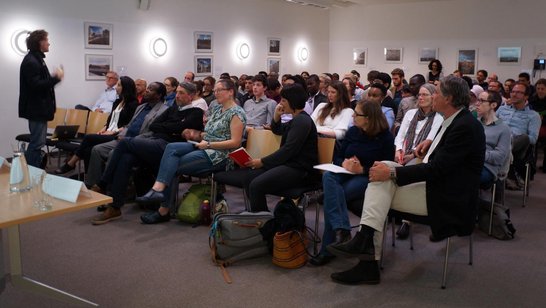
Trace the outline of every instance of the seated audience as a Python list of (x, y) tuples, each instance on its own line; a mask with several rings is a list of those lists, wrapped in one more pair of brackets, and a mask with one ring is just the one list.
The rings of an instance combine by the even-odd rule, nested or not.
[(392, 86), (390, 90), (393, 95), (393, 101), (396, 107), (396, 109), (393, 108), (393, 112), (394, 110), (396, 115), (397, 113), (398, 107), (403, 97), (403, 91), (402, 91), (404, 86), (403, 79), (404, 81), (405, 74), (403, 70), (399, 68), (394, 68), (396, 69), (392, 70), (391, 75)]
[(197, 141), (195, 145), (189, 142), (171, 143), (165, 149), (161, 162), (156, 180), (151, 190), (143, 196), (137, 198), (136, 202), (162, 202), (158, 211), (147, 214), (141, 216), (142, 223), (151, 224), (168, 221), (170, 218), (168, 205), (165, 201), (169, 200), (169, 189), (165, 189), (172, 183), (173, 178), (178, 174), (191, 175), (198, 175), (226, 169), (229, 152), (240, 147), (246, 122), (246, 117), (244, 111), (235, 101), (235, 86), (230, 79), (223, 79), (216, 83), (214, 91), (218, 104), (213, 109), (203, 132), (195, 130), (184, 130), (183, 135), (186, 140)]
[(376, 162), (369, 170), (369, 183), (365, 196), (359, 230), (353, 239), (347, 242), (328, 246), (328, 251), (337, 256), (357, 257), (361, 260), (357, 265), (346, 271), (332, 274), (331, 278), (336, 282), (347, 284), (378, 284), (380, 280), (378, 261), (381, 256), (383, 229), (389, 208), (417, 215), (427, 215), (431, 221), (432, 241), (439, 241), (455, 235), (463, 236), (470, 235), (475, 227), (476, 213), (478, 201), (480, 174), (483, 167), (485, 150), (485, 138), (482, 125), (475, 119), (467, 109), (469, 97), (469, 89), (465, 81), (458, 77), (448, 76), (441, 79), (434, 97), (433, 109), (445, 118), (440, 131), (431, 144), (427, 143), (417, 149), (419, 155), (426, 154), (421, 165), (402, 166), (393, 162)]
[(543, 159), (542, 170), (545, 174), (546, 172), (546, 118), (546, 79), (542, 78), (535, 83), (535, 94), (530, 97), (528, 102), (531, 108), (537, 112), (538, 112), (541, 118), (541, 125), (538, 138), (538, 141), (540, 141), (544, 147), (545, 154)]
[(495, 111), (502, 101), (500, 93), (492, 91), (487, 91), (480, 94), (478, 99), (477, 108), (478, 118), (483, 125), (486, 141), (486, 148), (484, 166), (481, 173), (480, 183), (483, 187), (487, 187), (493, 184), (497, 179), (499, 173), (510, 155), (511, 137), (511, 133), (510, 129), (502, 120), (497, 118)]
[(262, 75), (259, 74), (253, 77), (253, 89), (252, 87), (253, 98), (249, 99), (244, 103), (243, 108), (246, 115), (246, 130), (257, 128), (262, 128), (264, 124), (269, 124), (273, 117), (277, 103), (273, 100), (266, 97), (265, 92), (268, 88), (267, 79)]
[(207, 105), (211, 105), (210, 104), (215, 98), (214, 92), (213, 89), (216, 82), (215, 78), (211, 76), (208, 76), (203, 79), (203, 87), (202, 98), (206, 101)]
[(151, 132), (133, 137), (126, 137), (121, 140), (114, 150), (99, 184), (91, 189), (104, 193), (109, 189), (113, 202), (103, 213), (92, 220), (93, 225), (103, 224), (121, 217), (121, 208), (125, 202), (125, 195), (133, 167), (139, 165), (148, 167), (156, 174), (167, 143), (186, 141), (182, 136), (183, 130), (188, 129), (203, 130), (203, 110), (192, 106), (192, 102), (196, 93), (196, 88), (193, 83), (183, 82), (177, 88), (176, 103), (156, 118), (150, 126)]
[(506, 98), (506, 104), (510, 104), (511, 93), (512, 89), (515, 84), (515, 80), (511, 78), (510, 78), (505, 81), (503, 86), (504, 90), (504, 98)]
[(147, 88), (147, 84), (146, 80), (142, 79), (136, 79), (135, 81), (137, 100), (139, 105), (141, 104)]
[(317, 128), (318, 133), (325, 136), (335, 138), (339, 141), (343, 139), (347, 130), (352, 123), (352, 116), (354, 112), (351, 108), (347, 90), (342, 82), (336, 81), (338, 82), (332, 82), (328, 89), (328, 102), (319, 104), (312, 114), (311, 117)]
[[(300, 85), (288, 85), (281, 90), (281, 102), (277, 105), (271, 125), (272, 132), (278, 135), (282, 135), (280, 148), (273, 153), (260, 159), (254, 159), (245, 165), (251, 168), (245, 176), (243, 182), (252, 212), (268, 211), (266, 194), (273, 194), (291, 188), (300, 186), (309, 177), (316, 174), (313, 166), (318, 163), (317, 130), (309, 115), (303, 110), (308, 96), (306, 91)], [(292, 115), (292, 120), (287, 123), (281, 123), (281, 115), (287, 113)]]
[(422, 85), (419, 91), (417, 104), (418, 108), (409, 110), (405, 115), (397, 135), (394, 142), (396, 150), (394, 160), (401, 165), (410, 165), (418, 163), (419, 159), (415, 156), (415, 149), (420, 143), (426, 140), (432, 141), (436, 135), (443, 121), (442, 116), (433, 110), (432, 106), (433, 96), (436, 91), (436, 87), (431, 84), (427, 83)]
[(356, 84), (354, 82), (351, 78), (347, 77), (344, 77), (342, 81), (347, 90), (349, 98), (351, 108), (354, 109), (355, 109), (356, 105), (357, 105), (358, 101), (355, 97)]
[(304, 110), (307, 114), (311, 115), (316, 108), (317, 108), (319, 104), (327, 102), (327, 97), (321, 93), (319, 88), (320, 84), (320, 79), (316, 74), (312, 74), (306, 79), (307, 90), (309, 94), (309, 97), (306, 103)]
[(387, 98), (387, 88), (381, 83), (374, 83), (368, 88), (367, 95), (367, 100), (375, 103), (381, 106), (382, 111), (385, 116), (391, 130), (392, 130), (395, 118), (394, 112), (393, 112), (392, 108), (382, 106), (382, 102)]
[(170, 107), (174, 105), (176, 94), (176, 90), (178, 86), (179, 82), (178, 81), (175, 77), (168, 77), (164, 80), (164, 84), (166, 88), (167, 93), (165, 97), (165, 104)]
[(184, 76), (183, 80), (185, 81), (183, 82), (194, 82), (195, 74), (191, 71), (187, 71)]
[(195, 107), (202, 109), (205, 113), (207, 111), (209, 107), (204, 99), (202, 98), (203, 84), (203, 83), (198, 81), (196, 82), (190, 82), (195, 85), (196, 91), (195, 95), (193, 97), (192, 106)]
[(75, 109), (85, 110), (99, 112), (111, 112), (113, 104), (117, 100), (117, 95), (115, 87), (118, 82), (119, 78), (118, 74), (113, 71), (108, 71), (105, 76), (105, 82), (107, 87), (100, 95), (96, 102), (90, 107), (82, 105), (76, 105)]
[(505, 105), (500, 107), (497, 111), (497, 117), (501, 119), (510, 127), (512, 134), (512, 145), (513, 163), (510, 169), (507, 181), (507, 188), (517, 189), (523, 187), (523, 181), (522, 179), (525, 175), (525, 160), (528, 148), (536, 143), (540, 129), (541, 121), (540, 117), (536, 111), (531, 110), (527, 103), (530, 91), (529, 87), (524, 83), (517, 82), (514, 86), (511, 92), (511, 105)]
[(378, 104), (371, 102), (361, 101), (356, 106), (354, 116), (354, 125), (348, 131), (339, 151), (335, 154), (334, 163), (355, 174), (349, 174), (326, 172), (322, 176), (324, 196), (324, 227), (321, 250), (318, 256), (310, 260), (311, 264), (318, 266), (326, 264), (335, 257), (326, 250), (327, 246), (333, 243), (341, 243), (351, 239), (351, 227), (347, 210), (347, 204), (352, 201), (363, 199), (368, 182), (368, 171), (375, 161), (392, 160), (394, 156), (393, 136)]
[(274, 100), (277, 104), (279, 103), (281, 99), (280, 92), (282, 88), (280, 83), (277, 79), (269, 77), (267, 80), (268, 84), (268, 88), (266, 92), (266, 94), (268, 98)]
[(409, 88), (411, 92), (411, 96), (406, 97), (402, 99), (398, 108), (398, 111), (396, 115), (395, 120), (393, 127), (393, 131), (396, 133), (400, 126), (405, 114), (408, 110), (416, 108), (417, 100), (417, 96), (420, 88), (422, 84), (426, 83), (424, 76), (420, 74), (416, 74), (410, 78), (409, 83)]
[(77, 162), (82, 158), (86, 163), (86, 169), (89, 165), (89, 160), (92, 149), (95, 145), (111, 141), (117, 138), (117, 135), (122, 131), (132, 118), (138, 104), (136, 97), (136, 89), (134, 81), (130, 77), (122, 76), (118, 82), (116, 88), (116, 92), (120, 97), (115, 101), (105, 126), (97, 134), (89, 134), (85, 135), (80, 145), (73, 156), (60, 168), (55, 170), (55, 174), (64, 174), (74, 169)]

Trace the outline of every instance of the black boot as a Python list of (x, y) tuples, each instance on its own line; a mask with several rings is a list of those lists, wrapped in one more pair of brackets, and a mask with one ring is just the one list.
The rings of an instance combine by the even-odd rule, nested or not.
[(367, 225), (361, 225), (361, 230), (356, 233), (355, 237), (351, 240), (347, 242), (338, 244), (332, 244), (327, 247), (327, 250), (331, 253), (338, 256), (351, 257), (359, 257), (363, 261), (375, 261), (375, 254), (374, 243), (373, 239), (375, 230)]
[(377, 261), (360, 261), (357, 265), (347, 271), (335, 273), (331, 274), (331, 279), (336, 282), (344, 284), (356, 285), (357, 284), (379, 284), (380, 280), (380, 276), (379, 267)]
[(338, 228), (335, 232), (336, 234), (334, 243), (330, 244), (332, 245), (336, 245), (344, 243), (352, 239), (351, 233), (349, 230), (339, 229)]

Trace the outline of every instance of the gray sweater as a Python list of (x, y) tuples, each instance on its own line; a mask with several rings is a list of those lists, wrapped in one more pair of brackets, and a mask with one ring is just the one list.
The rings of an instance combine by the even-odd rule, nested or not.
[(484, 167), (492, 173), (496, 178), (507, 159), (509, 158), (511, 149), (511, 130), (500, 118), (498, 120), (489, 125), (485, 125), (482, 121), (486, 138), (486, 149)]

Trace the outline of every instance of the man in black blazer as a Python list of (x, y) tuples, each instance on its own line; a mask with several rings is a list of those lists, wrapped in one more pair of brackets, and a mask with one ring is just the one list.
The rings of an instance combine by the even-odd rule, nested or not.
[(64, 71), (58, 67), (53, 75), (51, 75), (44, 61), (45, 53), (49, 51), (48, 33), (44, 30), (35, 30), (29, 34), (26, 40), (26, 44), (29, 51), (22, 61), (20, 68), (20, 85), (19, 108), (19, 117), (28, 119), (30, 135), (30, 141), (25, 154), (28, 164), (39, 168), (42, 160), (41, 153), (41, 148), (46, 145), (47, 125), (47, 121), (53, 120), (56, 109), (54, 86), (64, 78)]
[(390, 208), (417, 215), (428, 215), (431, 222), (431, 241), (438, 241), (454, 235), (465, 236), (471, 234), (474, 229), (481, 171), (483, 167), (485, 154), (485, 137), (482, 125), (475, 119), (467, 109), (469, 102), (469, 87), (463, 79), (449, 76), (441, 80), (433, 99), (433, 109), (444, 116), (442, 127), (434, 140), (416, 147), (416, 156), (424, 157), (422, 165), (401, 166), (393, 162), (376, 162), (369, 172), (370, 183), (366, 191), (361, 220), (361, 229), (351, 241), (335, 245), (329, 246), (329, 251), (337, 255), (359, 257), (361, 261), (348, 271), (332, 274), (332, 279), (337, 282), (353, 284), (361, 283), (374, 284), (379, 283), (379, 272), (377, 261), (381, 251), (383, 225)]
[(304, 109), (310, 116), (320, 103), (327, 103), (327, 97), (319, 91), (320, 80), (317, 74), (313, 74), (308, 77), (306, 81), (307, 89), (309, 96)]

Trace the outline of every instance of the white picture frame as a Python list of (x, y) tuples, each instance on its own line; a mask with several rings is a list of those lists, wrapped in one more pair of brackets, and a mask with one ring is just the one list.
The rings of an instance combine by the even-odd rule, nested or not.
[(517, 65), (521, 64), (521, 47), (498, 47), (497, 54), (497, 63), (500, 65)]
[(198, 53), (212, 53), (213, 51), (213, 32), (199, 31), (195, 31), (194, 34), (194, 40), (195, 52)]
[(195, 76), (208, 76), (213, 74), (213, 56), (209, 55), (196, 55), (194, 59), (194, 68)]
[(429, 64), (431, 60), (438, 59), (439, 48), (429, 48), (425, 47), (423, 48), (419, 48), (418, 61), (419, 64)]
[(268, 56), (266, 65), (268, 74), (269, 74), (275, 71), (278, 75), (280, 71), (281, 59), (282, 58), (276, 57), (269, 57)]
[(280, 56), (281, 54), (281, 39), (279, 38), (273, 38), (271, 37), (267, 39), (267, 45), (268, 55), (273, 56)]
[(384, 48), (384, 53), (385, 63), (393, 63), (399, 64), (403, 62), (403, 48)]
[(113, 55), (91, 54), (85, 54), (85, 80), (105, 80), (107, 72), (113, 70)]
[(457, 69), (464, 75), (468, 75), (472, 76), (476, 75), (477, 69), (478, 53), (478, 49), (467, 48), (465, 49), (458, 49), (457, 54)]
[(85, 49), (113, 49), (113, 24), (106, 23), (88, 22), (84, 22), (84, 33)]
[(353, 48), (353, 52), (352, 56), (353, 60), (353, 64), (357, 66), (361, 66), (363, 67), (367, 66), (368, 61), (367, 59), (368, 55), (368, 51), (367, 48)]

